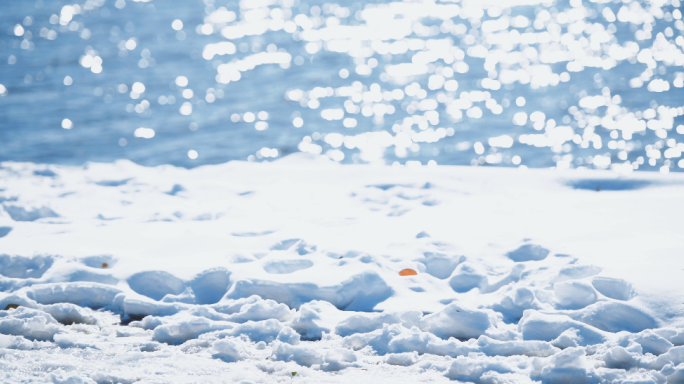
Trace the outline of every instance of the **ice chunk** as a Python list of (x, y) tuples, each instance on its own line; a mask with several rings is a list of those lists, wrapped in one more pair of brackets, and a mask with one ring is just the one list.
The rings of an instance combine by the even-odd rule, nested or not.
[(13, 310), (0, 312), (0, 334), (23, 336), (30, 340), (53, 340), (54, 335), (60, 331), (59, 324), (50, 314), (44, 312), (24, 307), (20, 307)]
[[(541, 368), (538, 376), (533, 373), (531, 377), (541, 379), (542, 382), (557, 383), (597, 383), (600, 381), (591, 365), (586, 362), (585, 351), (581, 348), (568, 348), (550, 358), (543, 368)], [(540, 360), (538, 363), (543, 364)]]
[(451, 303), (441, 311), (424, 317), (420, 322), (420, 329), (424, 331), (430, 332), (441, 338), (455, 337), (458, 338), (476, 338), (486, 333), (495, 329), (499, 320), (494, 311), (487, 309), (470, 309), (462, 306), (456, 303)]
[(331, 333), (335, 326), (341, 319), (345, 317), (341, 312), (330, 303), (323, 301), (313, 301), (303, 305), (299, 309), (291, 323), (291, 327), (299, 333), (304, 340), (317, 340), (321, 338), (323, 332), (327, 333)]
[(227, 317), (227, 320), (239, 323), (242, 323), (248, 321), (257, 321), (271, 319), (277, 319), (283, 321), (287, 321), (292, 319), (294, 311), (289, 309), (285, 304), (278, 303), (272, 300), (259, 300), (255, 302), (244, 304), (237, 313), (234, 313)]
[(206, 318), (188, 315), (184, 315), (177, 318), (172, 322), (170, 321), (155, 328), (152, 340), (162, 342), (169, 344), (180, 344), (188, 340), (196, 338), (200, 335), (208, 332), (234, 328), (236, 324), (223, 321), (213, 321)]
[(550, 252), (546, 249), (538, 245), (532, 244), (524, 244), (515, 250), (507, 253), (506, 256), (515, 262), (536, 261), (542, 260), (546, 258)]
[(277, 336), (277, 340), (293, 345), (299, 344), (300, 340), (300, 336), (295, 330), (288, 326), (282, 328), (279, 332)]
[(418, 352), (403, 352), (405, 353), (387, 354), (384, 359), (385, 363), (392, 365), (407, 366), (414, 365), (418, 360)]
[(358, 359), (355, 353), (345, 348), (336, 348), (327, 351), (324, 358), (324, 364), (321, 365), (321, 369), (325, 371), (337, 371), (351, 367), (356, 367), (359, 365), (355, 363)]
[(233, 362), (243, 360), (249, 356), (244, 346), (244, 342), (236, 338), (230, 337), (232, 338), (227, 338), (216, 341), (213, 345), (213, 349), (217, 352), (214, 356), (228, 362)]
[(271, 360), (289, 361), (293, 361), (300, 365), (309, 367), (315, 364), (320, 364), (324, 362), (321, 355), (317, 349), (312, 347), (301, 345), (294, 346), (289, 344), (276, 342), (271, 356)]

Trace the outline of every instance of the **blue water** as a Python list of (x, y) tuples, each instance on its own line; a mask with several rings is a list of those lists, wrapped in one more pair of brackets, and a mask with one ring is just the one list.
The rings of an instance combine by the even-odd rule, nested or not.
[[(144, 165), (171, 164), (188, 167), (234, 160), (269, 161), (297, 151), (319, 152), (344, 163), (419, 161), (423, 163), (573, 168), (577, 167), (679, 171), (684, 130), (684, 60), (680, 0), (661, 2), (622, 1), (601, 4), (585, 1), (552, 1), (507, 8), (470, 1), (377, 3), (276, 0), (133, 1), (91, 0), (77, 4), (53, 0), (24, 1), (8, 0), (0, 6), (0, 160), (69, 164), (125, 158)], [(220, 78), (219, 65), (247, 63), (274, 57), (278, 63), (241, 67), (238, 79)], [(208, 44), (231, 41), (236, 52), (203, 58)], [(141, 95), (131, 94), (135, 82), (145, 85)]]

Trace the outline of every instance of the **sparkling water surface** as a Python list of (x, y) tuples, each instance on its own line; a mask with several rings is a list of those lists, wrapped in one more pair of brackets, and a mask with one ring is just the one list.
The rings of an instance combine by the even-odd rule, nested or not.
[(673, 171), (684, 169), (684, 25), (681, 0), (619, 1), (462, 0), (458, 1), (334, 2), (291, 0), (170, 0), (160, 1), (88, 0), (84, 2), (7, 0), (0, 7), (0, 160), (72, 164), (125, 158), (144, 165), (171, 164), (188, 167), (234, 160), (271, 161), (296, 151), (320, 153), (342, 163), (443, 164), (613, 169), (624, 174), (634, 170)]

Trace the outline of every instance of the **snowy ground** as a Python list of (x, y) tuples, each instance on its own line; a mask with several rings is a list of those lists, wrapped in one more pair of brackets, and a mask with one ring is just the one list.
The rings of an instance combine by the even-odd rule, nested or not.
[[(684, 383), (684, 274), (681, 237), (684, 188), (684, 175), (640, 173), (622, 177), (610, 172), (501, 169), (441, 166), (416, 168), (343, 165), (300, 153), (272, 163), (233, 162), (189, 170), (167, 166), (147, 168), (125, 161), (68, 168), (15, 162), (0, 165), (0, 382), (106, 383), (111, 382), (349, 382), (400, 383), (461, 381), (483, 383), (555, 382)], [(418, 275), (400, 276), (399, 271), (410, 268)]]

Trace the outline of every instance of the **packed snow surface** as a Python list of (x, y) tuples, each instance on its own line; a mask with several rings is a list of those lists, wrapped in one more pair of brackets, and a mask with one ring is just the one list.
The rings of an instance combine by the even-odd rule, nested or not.
[[(383, 382), (402, 383), (459, 381), (481, 383), (684, 383), (684, 262), (681, 243), (684, 179), (677, 174), (632, 174), (628, 177), (606, 172), (496, 169), (444, 166), (412, 168), (364, 165), (341, 165), (321, 156), (299, 153), (271, 163), (232, 162), (189, 169), (170, 166), (144, 167), (127, 161), (71, 167), (28, 163), (0, 163), (0, 382), (104, 383), (161, 382)], [(413, 269), (414, 275), (400, 276), (404, 269)]]

